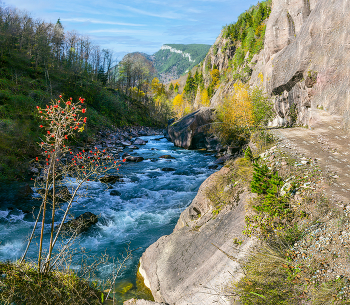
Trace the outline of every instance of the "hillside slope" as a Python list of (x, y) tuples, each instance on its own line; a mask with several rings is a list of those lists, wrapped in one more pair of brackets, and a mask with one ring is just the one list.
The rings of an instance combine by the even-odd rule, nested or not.
[(206, 55), (211, 45), (199, 44), (190, 44), (186, 45), (180, 44), (166, 44), (161, 47), (161, 49), (153, 55), (154, 59), (154, 65), (162, 82), (167, 83), (172, 80), (179, 78), (183, 74), (187, 72), (202, 61)]

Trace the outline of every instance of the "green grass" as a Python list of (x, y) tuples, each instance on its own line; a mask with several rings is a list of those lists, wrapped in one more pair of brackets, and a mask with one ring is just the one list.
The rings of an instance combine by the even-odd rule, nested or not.
[(26, 263), (21, 264), (8, 262), (4, 263), (0, 262), (0, 304), (14, 304), (18, 305), (23, 304), (29, 305), (50, 304), (102, 304), (101, 299), (103, 295), (94, 284), (80, 278), (74, 273), (70, 271), (54, 271), (43, 274), (38, 272), (36, 266)]

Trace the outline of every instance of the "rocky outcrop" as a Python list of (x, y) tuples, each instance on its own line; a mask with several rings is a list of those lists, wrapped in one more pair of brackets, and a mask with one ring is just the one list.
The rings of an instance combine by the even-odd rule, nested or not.
[(178, 121), (168, 126), (166, 135), (167, 139), (173, 142), (176, 146), (181, 147), (187, 149), (193, 149), (208, 148), (208, 143), (207, 138), (209, 135), (210, 125), (214, 122), (215, 118), (215, 109), (207, 107), (204, 107), (182, 118)]
[(349, 87), (350, 83), (349, 73), (350, 69), (349, 52), (350, 28), (350, 3), (346, 0), (315, 0), (311, 1), (295, 0), (284, 1), (280, 0), (274, 0), (270, 17), (267, 22), (264, 50), (257, 56), (258, 60), (252, 76), (252, 83), (258, 83), (258, 73), (262, 73), (264, 77), (264, 87), (274, 98), (276, 111), (278, 115), (273, 125), (277, 126), (290, 124), (295, 114), (297, 123), (305, 125), (312, 125), (315, 120), (313, 109), (322, 108), (333, 114), (342, 115), (344, 123), (348, 128), (350, 116), (348, 109), (350, 101)]
[[(214, 208), (207, 196), (208, 188), (215, 184), (217, 178), (226, 174), (228, 169), (224, 168), (210, 176), (201, 186), (196, 197), (188, 208), (182, 213), (173, 233), (162, 237), (148, 248), (141, 257), (139, 270), (144, 279), (144, 283), (151, 290), (156, 302), (165, 302), (169, 304), (182, 305), (199, 304), (203, 305), (216, 303), (223, 304), (232, 304), (233, 300), (227, 297), (225, 291), (228, 285), (242, 277), (242, 271), (240, 267), (240, 261), (245, 259), (257, 242), (253, 239), (248, 239), (241, 234), (244, 228), (245, 206), (251, 194), (245, 191), (222, 210), (217, 216), (213, 216)], [(241, 245), (233, 244), (234, 237), (243, 241)]]

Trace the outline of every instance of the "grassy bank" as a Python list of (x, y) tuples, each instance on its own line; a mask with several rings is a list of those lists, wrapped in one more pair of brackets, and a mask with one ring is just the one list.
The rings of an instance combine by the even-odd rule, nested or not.
[(232, 168), (236, 167), (236, 172), (240, 170), (246, 172), (249, 180), (247, 185), (256, 196), (251, 200), (246, 216), (246, 227), (244, 233), (248, 236), (254, 236), (259, 238), (262, 246), (260, 250), (251, 255), (242, 265), (245, 276), (238, 282), (233, 283), (229, 292), (238, 296), (244, 305), (269, 304), (350, 304), (350, 273), (348, 267), (349, 257), (347, 248), (349, 243), (348, 232), (350, 228), (348, 206), (336, 204), (328, 199), (325, 195), (324, 190), (326, 186), (332, 185), (334, 178), (319, 168), (317, 161), (295, 154), (286, 153), (278, 144), (262, 153), (253, 143), (253, 156), (236, 160)]

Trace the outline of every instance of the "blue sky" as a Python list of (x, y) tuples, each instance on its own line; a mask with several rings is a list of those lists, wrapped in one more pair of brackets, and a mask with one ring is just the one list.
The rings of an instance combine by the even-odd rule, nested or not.
[(32, 17), (39, 18), (46, 21), (56, 22), (59, 17), (66, 31), (76, 30), (80, 34), (89, 36), (94, 42), (104, 48), (111, 49), (120, 61), (124, 54), (137, 51), (153, 54), (164, 44), (176, 43), (187, 44), (194, 43), (213, 44), (223, 26), (236, 21), (238, 16), (252, 5), (256, 4), (259, 0), (179, 0), (175, 1), (145, 0), (104, 0), (100, 1), (92, 0), (4, 0), (5, 5), (13, 6), (30, 13)]

